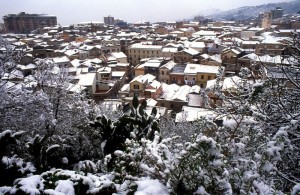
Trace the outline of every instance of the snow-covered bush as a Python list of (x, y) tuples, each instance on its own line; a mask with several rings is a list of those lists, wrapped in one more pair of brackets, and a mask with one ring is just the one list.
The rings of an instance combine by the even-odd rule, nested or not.
[(117, 192), (116, 188), (120, 186), (114, 184), (113, 180), (114, 176), (112, 175), (104, 175), (100, 176), (91, 174), (84, 175), (71, 171), (59, 169), (45, 172), (40, 175), (33, 175), (26, 178), (19, 179), (13, 187), (0, 187), (0, 191), (4, 194), (66, 194), (71, 195), (92, 194), (107, 194), (111, 194)]

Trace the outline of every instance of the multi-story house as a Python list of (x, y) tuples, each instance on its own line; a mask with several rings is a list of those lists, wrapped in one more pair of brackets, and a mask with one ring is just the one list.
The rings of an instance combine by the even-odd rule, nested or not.
[[(75, 59), (80, 59), (79, 56), (79, 51), (80, 51), (82, 50), (74, 49), (69, 49), (71, 50), (66, 50), (64, 53), (65, 56), (69, 58), (70, 62), (71, 61)], [(54, 53), (58, 56), (57, 57), (61, 55), (57, 54), (57, 53), (58, 52)], [(86, 53), (88, 54), (87, 51)]]
[(132, 97), (136, 96), (137, 97), (144, 97), (144, 93), (147, 86), (147, 85), (155, 80), (155, 76), (154, 76), (150, 74), (145, 74), (147, 75), (141, 75), (136, 77), (129, 83), (130, 85), (129, 96)]
[(54, 54), (54, 50), (53, 46), (45, 45), (38, 45), (33, 47), (32, 54), (34, 58), (45, 58), (50, 57), (50, 58), (55, 56)]
[(109, 64), (108, 67), (109, 67), (113, 70), (111, 71), (123, 71), (125, 72), (125, 76), (131, 76), (132, 72), (131, 71), (131, 67), (129, 63), (119, 63), (115, 64)]
[(86, 87), (87, 89), (88, 94), (87, 94), (88, 96), (93, 98), (96, 91), (96, 73), (92, 72), (94, 73), (88, 73), (79, 75), (79, 80), (78, 84), (83, 87)]
[(174, 66), (171, 70), (169, 74), (169, 79), (170, 83), (175, 83), (179, 85), (183, 85), (184, 83), (184, 72), (186, 65), (187, 64), (178, 64)]
[(63, 39), (50, 39), (48, 40), (47, 41), (48, 46), (49, 45), (53, 45), (57, 50), (62, 43), (63, 43)]
[(221, 56), (220, 54), (210, 55), (206, 54), (202, 54), (200, 57), (200, 64), (207, 65), (220, 66), (222, 63)]
[(204, 53), (206, 49), (206, 46), (204, 42), (196, 41), (198, 42), (193, 42), (185, 41), (184, 44), (185, 47), (194, 49), (195, 50), (196, 50), (201, 53)]
[(129, 63), (136, 65), (140, 62), (141, 59), (145, 58), (162, 57), (162, 46), (160, 45), (155, 45), (144, 43), (136, 43), (128, 47), (128, 55)]
[(242, 50), (243, 48), (247, 54), (252, 53), (254, 52), (257, 45), (261, 43), (258, 41), (242, 41), (240, 47), (241, 45)]
[(55, 64), (59, 67), (72, 67), (72, 65), (69, 59), (65, 56), (61, 57), (54, 58), (52, 59)]
[(162, 95), (157, 99), (155, 100), (157, 101), (159, 106), (164, 107), (175, 112), (179, 112), (181, 111), (183, 106), (187, 106), (188, 102), (188, 96), (192, 91), (192, 87), (187, 85), (179, 86), (175, 84), (169, 84), (162, 83)]
[(245, 55), (245, 53), (244, 49), (234, 46), (233, 47), (229, 47), (223, 50), (222, 49), (221, 57), (222, 61), (222, 65), (225, 66), (225, 71), (228, 72), (233, 72), (237, 74), (240, 70), (240, 68), (242, 67), (238, 66), (237, 59)]
[(151, 82), (146, 86), (144, 94), (144, 97), (147, 98), (157, 99), (162, 93), (162, 86), (160, 82), (156, 80), (155, 80)]
[(124, 84), (126, 79), (125, 71), (113, 71), (108, 67), (104, 67), (97, 69), (91, 66), (88, 67), (86, 73), (85, 70), (83, 70), (87, 68), (80, 68), (80, 66), (77, 66), (77, 71), (79, 68), (82, 70), (79, 75), (77, 75), (79, 78), (79, 85), (87, 88), (88, 90), (88, 95), (92, 98), (97, 101), (102, 100), (108, 98), (114, 98), (118, 95), (117, 94), (120, 89)]
[(162, 25), (159, 26), (155, 28), (155, 32), (161, 35), (169, 34), (168, 33), (168, 29), (164, 26), (160, 26)]
[(183, 37), (185, 36), (183, 31), (178, 31), (180, 30), (176, 31), (173, 31), (169, 33), (169, 34), (174, 36), (178, 38)]
[(218, 66), (200, 65), (200, 66), (197, 72), (196, 77), (196, 84), (200, 86), (201, 88), (205, 88), (207, 84), (207, 81), (214, 79), (216, 79), (219, 67)]
[(169, 58), (173, 60), (174, 60), (174, 57), (175, 55), (178, 51), (178, 45), (170, 44), (165, 45), (162, 49), (162, 57), (165, 58)]
[(113, 52), (111, 53), (106, 55), (107, 62), (110, 63), (127, 63), (127, 56), (122, 52)]
[(156, 79), (159, 79), (159, 75), (160, 73), (159, 68), (170, 61), (170, 59), (168, 58), (157, 58), (155, 59), (156, 58), (148, 60), (144, 64), (144, 73), (147, 74), (151, 74), (156, 76)]
[(216, 75), (218, 72), (219, 67), (215, 66), (206, 65), (198, 64), (187, 64), (184, 71), (184, 81), (186, 85), (193, 85), (197, 84), (198, 85), (202, 88), (205, 88), (208, 80), (211, 80), (216, 78)]
[(94, 46), (84, 45), (79, 48), (80, 50), (88, 52), (88, 56), (90, 59), (97, 58), (100, 56), (101, 52), (101, 51), (98, 47)]
[(177, 63), (186, 63), (190, 62), (190, 63), (195, 61), (199, 61), (200, 54), (201, 53), (196, 50), (191, 48), (182, 48), (181, 50), (180, 48), (178, 52), (174, 54), (174, 61)]
[(159, 70), (158, 81), (164, 82), (168, 84), (170, 83), (170, 72), (176, 64), (174, 61), (169, 61), (169, 62), (159, 67)]
[(134, 69), (135, 75), (136, 76), (147, 74), (151, 74), (156, 76), (156, 79), (159, 79), (159, 73), (160, 75), (159, 68), (171, 60), (168, 58), (152, 58), (150, 59), (146, 58), (141, 60), (141, 64), (137, 65)]
[(255, 54), (260, 55), (264, 55), (266, 54), (275, 56), (276, 55), (281, 55), (285, 48), (285, 45), (282, 43), (278, 41), (274, 38), (271, 38), (271, 37), (264, 40), (259, 44), (257, 44), (255, 50)]
[(255, 28), (253, 27), (246, 30), (243, 30), (240, 34), (241, 39), (246, 40), (250, 40), (253, 38), (251, 37), (259, 36), (263, 33), (265, 32), (265, 28)]
[(101, 67), (103, 68), (99, 68), (97, 71), (97, 80), (109, 80), (111, 77), (112, 71), (110, 67)]

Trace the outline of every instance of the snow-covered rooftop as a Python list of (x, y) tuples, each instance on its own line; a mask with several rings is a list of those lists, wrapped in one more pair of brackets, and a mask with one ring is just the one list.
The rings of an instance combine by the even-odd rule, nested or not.
[(82, 86), (92, 86), (94, 83), (96, 75), (96, 73), (85, 73), (87, 74), (82, 74), (80, 75), (80, 79), (78, 84)]
[(112, 77), (123, 77), (125, 75), (125, 71), (112, 71)]
[(187, 64), (184, 71), (185, 74), (189, 74), (206, 73), (210, 73), (214, 74), (218, 73), (218, 68), (219, 70), (218, 66), (214, 66), (198, 64)]
[(202, 117), (206, 117), (208, 115), (213, 115), (214, 113), (213, 111), (203, 108), (197, 108), (185, 106), (183, 106), (182, 111), (182, 112), (176, 114), (175, 122), (189, 122), (194, 121), (201, 118)]
[(156, 77), (150, 74), (145, 74), (147, 75), (140, 75), (134, 78), (130, 83), (135, 82), (133, 81), (137, 81), (141, 83), (149, 82), (153, 81)]
[(122, 52), (115, 52), (111, 53), (111, 55), (118, 59), (121, 58), (127, 58), (127, 56)]
[(140, 43), (136, 43), (132, 45), (131, 44), (130, 48), (135, 49), (141, 49), (156, 50), (161, 50), (162, 48), (162, 46), (160, 45), (156, 45), (144, 44)]

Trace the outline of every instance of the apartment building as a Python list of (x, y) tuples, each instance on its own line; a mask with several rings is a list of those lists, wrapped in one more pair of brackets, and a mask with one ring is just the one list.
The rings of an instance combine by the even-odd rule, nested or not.
[(18, 14), (10, 14), (3, 16), (3, 17), (5, 28), (7, 32), (16, 33), (29, 33), (34, 30), (45, 27), (46, 26), (53, 26), (57, 25), (57, 20), (56, 16), (54, 16), (43, 14), (30, 14), (23, 12), (22, 12)]
[(104, 17), (104, 23), (107, 25), (113, 25), (115, 21), (114, 22), (114, 17), (110, 16), (106, 16), (108, 17)]

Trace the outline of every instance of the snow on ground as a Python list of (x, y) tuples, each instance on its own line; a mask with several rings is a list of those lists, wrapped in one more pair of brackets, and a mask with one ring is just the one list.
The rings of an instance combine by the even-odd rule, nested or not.
[(157, 180), (146, 179), (144, 180), (135, 182), (138, 184), (137, 192), (136, 190), (135, 195), (168, 195), (169, 193), (166, 187), (161, 183)]
[(55, 191), (61, 192), (62, 193), (66, 195), (75, 195), (75, 191), (73, 186), (73, 182), (69, 180), (59, 180), (57, 185), (55, 189)]

